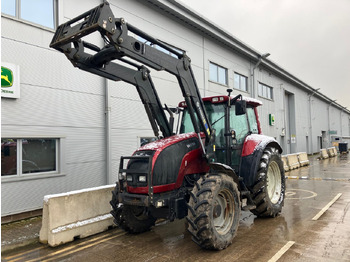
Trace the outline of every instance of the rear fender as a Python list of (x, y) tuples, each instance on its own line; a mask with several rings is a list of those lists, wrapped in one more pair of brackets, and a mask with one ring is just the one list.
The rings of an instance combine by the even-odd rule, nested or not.
[(215, 171), (220, 173), (224, 173), (229, 176), (233, 178), (233, 179), (239, 188), (239, 180), (237, 175), (233, 169), (229, 166), (221, 163), (210, 163), (209, 165), (210, 167), (210, 171)]
[[(240, 175), (243, 179), (244, 182), (247, 187), (252, 187), (256, 179), (258, 169), (261, 157), (266, 147), (272, 147), (278, 149), (279, 153), (282, 154), (282, 149), (278, 142), (271, 137), (262, 136), (262, 140), (253, 139), (255, 140), (246, 140), (243, 148), (242, 155), (242, 159), (240, 169)], [(254, 143), (254, 147), (252, 146)], [(246, 149), (249, 148), (249, 150)]]

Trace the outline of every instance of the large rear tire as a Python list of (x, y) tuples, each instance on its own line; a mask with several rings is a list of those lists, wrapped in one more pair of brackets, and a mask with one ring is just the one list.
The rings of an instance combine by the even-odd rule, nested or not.
[(188, 230), (192, 236), (192, 240), (201, 247), (207, 249), (221, 250), (224, 249), (232, 243), (232, 241), (236, 234), (239, 222), (240, 214), (240, 201), (239, 192), (236, 184), (231, 177), (221, 173), (210, 173), (205, 175), (196, 182), (191, 194), (191, 195), (188, 205), (188, 215), (186, 218), (189, 224)]
[(156, 218), (155, 218), (149, 213), (147, 208), (142, 206), (138, 206), (124, 205), (119, 204), (117, 196), (118, 192), (118, 184), (112, 193), (112, 199), (110, 203), (113, 209), (111, 212), (114, 218), (114, 223), (121, 228), (127, 232), (135, 234), (144, 232), (149, 231), (151, 227), (155, 225)]
[(259, 164), (258, 171), (254, 185), (252, 189), (253, 197), (253, 201), (256, 207), (257, 208), (251, 211), (256, 215), (260, 217), (274, 217), (280, 213), (282, 209), (284, 203), (285, 193), (285, 177), (283, 163), (280, 156), (279, 151), (275, 148), (267, 147), (264, 151)]

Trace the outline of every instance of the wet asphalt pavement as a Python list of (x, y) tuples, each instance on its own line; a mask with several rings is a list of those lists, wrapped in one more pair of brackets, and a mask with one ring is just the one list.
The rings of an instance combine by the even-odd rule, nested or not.
[[(127, 234), (118, 228), (56, 248), (52, 248), (38, 244), (18, 249), (1, 257), (3, 261), (145, 261), (272, 261), (350, 261), (350, 154), (319, 161), (311, 157), (311, 165), (286, 173), (287, 178), (286, 182), (287, 186), (285, 204), (280, 216), (273, 218), (259, 219), (249, 212), (242, 212), (238, 232), (231, 246), (221, 251), (209, 251), (200, 249), (192, 240), (185, 227), (185, 220), (159, 223), (151, 231), (138, 235)], [(317, 220), (317, 215), (321, 215)]]

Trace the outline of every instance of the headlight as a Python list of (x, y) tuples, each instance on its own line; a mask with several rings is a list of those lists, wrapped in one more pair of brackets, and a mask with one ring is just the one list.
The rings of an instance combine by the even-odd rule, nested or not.
[(142, 175), (143, 176), (139, 176), (139, 182), (146, 182), (146, 176)]
[(131, 175), (127, 175), (127, 180), (128, 182), (132, 182), (133, 180)]

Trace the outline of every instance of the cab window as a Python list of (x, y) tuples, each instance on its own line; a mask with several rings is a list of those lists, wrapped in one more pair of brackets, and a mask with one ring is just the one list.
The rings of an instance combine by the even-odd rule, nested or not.
[(258, 126), (255, 113), (254, 108), (250, 107), (247, 107), (247, 113), (250, 129), (251, 132), (255, 134), (258, 134)]
[(232, 129), (236, 131), (236, 137), (238, 145), (243, 143), (245, 138), (249, 131), (247, 118), (246, 114), (242, 115), (236, 115), (235, 112), (235, 107), (233, 106), (231, 107), (230, 118), (230, 129)]

